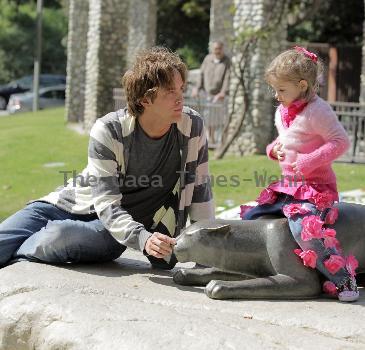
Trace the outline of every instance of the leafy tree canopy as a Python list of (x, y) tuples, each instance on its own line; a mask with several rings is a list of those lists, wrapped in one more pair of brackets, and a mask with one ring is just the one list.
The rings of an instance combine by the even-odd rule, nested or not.
[[(324, 1), (318, 0), (319, 6), (313, 10), (312, 6), (313, 0), (293, 0), (290, 13), (294, 15), (301, 11), (306, 11), (308, 16), (300, 23), (288, 27), (288, 41), (297, 42), (303, 41), (329, 43), (334, 45), (349, 44), (354, 44), (361, 45), (362, 41), (362, 37), (364, 14), (364, 0), (348, 0), (344, 1), (332, 0), (328, 0)], [(303, 6), (308, 7), (303, 10)]]
[[(13, 79), (19, 78), (23, 75), (32, 74), (33, 70), (34, 51), (36, 42), (36, 1), (16, 0), (0, 0), (0, 83), (5, 83)], [(53, 0), (46, 0), (43, 10), (43, 30), (42, 53), (42, 64), (41, 69), (43, 73), (52, 73), (65, 74), (66, 62), (66, 49), (67, 19), (61, 1)]]
[(210, 0), (158, 0), (157, 35), (157, 44), (167, 46), (173, 50), (177, 50), (190, 68), (195, 68), (199, 67), (208, 50), (209, 32)]

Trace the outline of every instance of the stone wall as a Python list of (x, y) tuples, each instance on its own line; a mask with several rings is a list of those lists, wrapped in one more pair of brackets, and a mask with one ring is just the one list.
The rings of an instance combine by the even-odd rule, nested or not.
[(130, 67), (134, 60), (136, 53), (141, 49), (153, 46), (155, 44), (157, 20), (157, 0), (152, 0), (148, 1), (144, 0), (131, 0), (131, 5), (129, 9), (129, 18), (131, 19), (129, 27), (128, 37), (127, 66)]
[(121, 78), (127, 67), (127, 61), (131, 62), (137, 50), (151, 46), (155, 43), (156, 23), (156, 0), (72, 0), (70, 4), (70, 12), (68, 58), (68, 68), (67, 117), (67, 121), (82, 121), (84, 129), (89, 131), (96, 119), (109, 112), (114, 110), (113, 89), (120, 86)]
[[(97, 118), (114, 110), (113, 88), (119, 87), (121, 77), (134, 58), (139, 49), (152, 46), (155, 42), (156, 24), (156, 0), (70, 0), (70, 24), (68, 48), (68, 77), (66, 114), (69, 121), (83, 121), (84, 129), (89, 130)], [(249, 60), (245, 75), (249, 92), (249, 109), (239, 134), (229, 149), (229, 153), (244, 154), (263, 153), (266, 145), (273, 137), (273, 115), (272, 100), (263, 77), (264, 69), (270, 58), (281, 50), (286, 36), (286, 25), (284, 20), (269, 33), (267, 39), (261, 39)], [(237, 38), (241, 32), (254, 28), (262, 28), (268, 15), (272, 15), (272, 22), (276, 20), (281, 1), (267, 0), (212, 0), (211, 19), (210, 23), (211, 31), (210, 41), (223, 40), (229, 53), (232, 48), (232, 64), (230, 106), (232, 112), (233, 96), (239, 74), (240, 45), (237, 45)], [(234, 103), (236, 107), (228, 131), (228, 135), (232, 134), (243, 109), (243, 94), (241, 89), (236, 95)], [(230, 42), (235, 44), (230, 47)]]
[[(248, 110), (245, 116), (243, 124), (238, 135), (228, 149), (228, 153), (240, 155), (246, 155), (265, 152), (266, 145), (272, 140), (274, 131), (273, 120), (274, 119), (272, 97), (264, 80), (264, 74), (265, 68), (272, 58), (284, 48), (286, 35), (286, 8), (281, 22), (275, 26), (275, 29), (267, 33), (267, 37), (259, 40), (255, 49), (247, 59), (244, 77), (248, 94)], [(253, 29), (259, 29), (265, 27), (266, 19), (270, 16), (270, 22), (275, 23), (279, 16), (279, 4), (283, 1), (263, 0), (235, 0), (235, 11), (233, 25), (236, 40), (233, 50), (231, 79), (230, 80), (230, 90), (229, 113), (232, 113), (232, 118), (228, 130), (228, 136), (232, 135), (244, 109), (244, 96), (242, 88), (238, 88), (235, 99), (233, 100), (234, 91), (240, 86), (239, 82), (239, 78), (242, 74), (240, 70), (243, 66), (240, 63), (241, 54), (243, 45), (237, 39), (243, 31), (247, 32)], [(231, 111), (234, 104), (235, 106), (234, 112)]]
[(67, 49), (68, 53), (67, 58), (67, 74), (66, 97), (66, 117), (68, 121), (73, 122), (83, 121), (83, 119), (85, 96), (85, 76), (87, 44), (88, 22), (89, 0), (71, 0), (69, 4), (69, 18), (68, 45)]
[(128, 17), (127, 19), (129, 1), (111, 0), (90, 0), (88, 43), (88, 48), (86, 60), (86, 80), (84, 122), (85, 129), (89, 130), (97, 118), (105, 114), (114, 110), (113, 93), (113, 88), (120, 86), (120, 78), (126, 67), (127, 42), (128, 32)]
[(225, 51), (230, 57), (232, 50), (233, 26), (234, 4), (234, 0), (211, 0), (210, 19), (209, 28), (210, 26), (210, 35), (209, 42), (210, 44), (215, 41), (222, 41), (225, 46)]

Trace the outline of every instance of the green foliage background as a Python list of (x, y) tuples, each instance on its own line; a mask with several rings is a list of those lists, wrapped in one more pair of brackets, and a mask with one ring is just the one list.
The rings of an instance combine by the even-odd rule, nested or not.
[[(157, 0), (158, 9), (157, 18), (157, 36), (156, 41), (158, 45), (164, 45), (178, 52), (184, 59), (190, 69), (199, 67), (208, 50), (209, 32), (209, 21), (211, 0)], [(36, 0), (0, 0), (0, 84), (8, 82), (13, 79), (32, 73), (35, 41)], [(350, 0), (344, 1), (329, 0), (321, 1), (319, 9), (315, 12), (309, 12), (309, 16), (302, 22), (288, 28), (288, 40), (295, 42), (327, 42), (335, 45), (344, 44), (350, 44), (361, 45), (364, 10), (363, 0)], [(42, 73), (65, 74), (66, 66), (67, 18), (69, 0), (45, 0), (43, 12), (43, 30)], [(311, 0), (291, 0), (290, 12), (299, 13), (303, 4), (310, 7)]]
[(157, 44), (166, 46), (178, 52), (183, 58), (190, 69), (199, 67), (204, 57), (208, 52), (210, 8), (211, 0), (158, 0), (157, 35)]
[[(364, 16), (364, 0), (348, 0), (344, 1), (332, 0), (325, 1), (320, 1), (320, 8), (315, 12), (310, 12), (311, 8), (309, 5), (309, 11), (310, 15), (302, 22), (296, 25), (288, 27), (288, 41), (295, 42), (305, 41), (306, 42), (329, 43), (333, 45), (361, 45), (362, 41), (363, 24)], [(309, 0), (292, 0), (290, 11), (293, 13), (300, 11), (300, 2)]]
[[(6, 83), (12, 80), (28, 74), (32, 74), (36, 33), (35, 21), (36, 17), (36, 1), (22, 1), (0, 0), (0, 83)], [(43, 12), (43, 22), (42, 73), (65, 74), (66, 68), (66, 49), (67, 19), (66, 14), (61, 1), (50, 1), (46, 0), (44, 5)]]

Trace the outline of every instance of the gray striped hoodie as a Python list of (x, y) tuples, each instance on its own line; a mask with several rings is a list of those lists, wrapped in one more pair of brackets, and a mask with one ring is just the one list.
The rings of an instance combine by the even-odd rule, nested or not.
[[(97, 120), (91, 129), (88, 156), (88, 165), (76, 179), (69, 179), (66, 186), (62, 186), (39, 200), (51, 203), (64, 210), (76, 214), (87, 214), (96, 213), (103, 224), (117, 241), (126, 246), (143, 251), (146, 242), (152, 233), (147, 231), (141, 223), (135, 221), (129, 213), (120, 206), (122, 195), (119, 189), (119, 178), (125, 176), (128, 164), (129, 152), (134, 131), (136, 119), (128, 113), (127, 109), (123, 109), (108, 114)], [(179, 236), (181, 228), (185, 227), (188, 215), (192, 222), (204, 219), (214, 219), (214, 208), (208, 168), (208, 145), (203, 120), (197, 112), (188, 107), (184, 107), (181, 121), (177, 123), (181, 160), (181, 165), (179, 187), (179, 207), (174, 236)]]

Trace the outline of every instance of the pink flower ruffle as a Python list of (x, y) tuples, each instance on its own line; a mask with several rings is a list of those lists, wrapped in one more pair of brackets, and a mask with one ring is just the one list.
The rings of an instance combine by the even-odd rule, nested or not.
[(331, 208), (331, 209), (327, 214), (325, 220), (325, 224), (334, 224), (338, 217), (338, 208)]
[(317, 257), (318, 257), (315, 251), (311, 250), (303, 251), (300, 249), (295, 249), (294, 252), (297, 255), (301, 258), (302, 258), (303, 264), (312, 268), (314, 268), (316, 267)]
[(323, 285), (323, 289), (324, 293), (335, 296), (337, 296), (337, 289), (334, 283), (329, 281), (325, 281)]
[(293, 204), (289, 204), (283, 207), (283, 212), (285, 216), (289, 218), (297, 214), (305, 214), (311, 211), (300, 203), (291, 203)]
[(346, 262), (344, 258), (342, 256), (336, 255), (331, 255), (330, 258), (325, 261), (324, 260), (324, 265), (328, 271), (332, 274), (336, 274), (340, 269), (345, 267)]
[(345, 265), (347, 270), (353, 278), (356, 274), (355, 270), (358, 268), (358, 264), (359, 265), (357, 260), (353, 255), (349, 255), (346, 259), (346, 261)]
[(325, 210), (324, 209), (332, 207), (333, 204), (335, 199), (334, 194), (328, 191), (325, 192), (319, 193), (318, 193), (313, 197), (308, 199), (310, 202), (315, 204), (317, 208), (321, 211)]
[(265, 189), (270, 189), (278, 194), (280, 193), (284, 193), (292, 196), (296, 199), (303, 200), (307, 200), (311, 202), (311, 203), (315, 203), (315, 198), (317, 198), (317, 202), (323, 200), (319, 194), (323, 193), (327, 193), (326, 196), (331, 195), (333, 200), (338, 201), (338, 194), (336, 184), (307, 184), (299, 178), (296, 181), (288, 179), (288, 176), (284, 176), (284, 178), (278, 181), (273, 182)]
[(335, 238), (336, 236), (336, 231), (333, 229), (327, 228), (323, 230), (323, 232), (324, 244), (325, 248), (334, 248), (336, 249), (338, 253), (342, 254), (342, 249), (339, 241)]
[(243, 219), (244, 215), (253, 208), (254, 208), (254, 206), (242, 205), (240, 207), (240, 218)]
[(324, 244), (325, 248), (336, 248), (337, 251), (341, 251), (341, 249), (339, 241), (334, 237), (324, 237)]
[(323, 238), (322, 227), (324, 223), (318, 216), (314, 215), (310, 215), (303, 218), (302, 223), (302, 228), (301, 237), (303, 241), (308, 241), (314, 238)]
[(323, 236), (326, 237), (335, 237), (336, 235), (336, 231), (333, 229), (327, 228), (323, 230)]
[(269, 188), (265, 188), (260, 194), (258, 198), (255, 200), (257, 201), (259, 205), (266, 204), (272, 204), (276, 201), (277, 197), (277, 195), (273, 190)]

